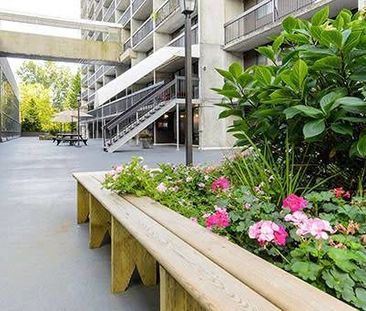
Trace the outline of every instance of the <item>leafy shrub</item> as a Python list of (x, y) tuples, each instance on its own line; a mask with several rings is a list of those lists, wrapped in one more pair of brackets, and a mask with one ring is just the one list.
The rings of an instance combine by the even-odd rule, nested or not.
[(257, 65), (244, 70), (240, 64), (233, 63), (228, 70), (218, 69), (219, 74), (225, 78), (224, 87), (213, 89), (226, 98), (222, 105), (225, 109), (221, 115), (222, 119), (233, 115), (237, 117), (230, 130), (237, 139), (237, 145), (242, 146), (248, 143), (248, 137), (258, 144), (265, 145), (268, 141), (273, 145), (273, 151), (278, 150), (280, 155), (284, 153), (284, 141), (288, 132), (290, 141), (296, 145), (298, 155), (303, 150), (308, 149), (309, 162), (312, 166), (314, 175), (327, 176), (330, 163), (333, 171), (346, 179), (347, 185), (355, 189), (358, 181), (356, 177), (365, 165), (366, 149), (365, 115), (366, 111), (365, 93), (366, 67), (366, 23), (360, 12), (354, 15), (348, 10), (343, 9), (335, 19), (328, 18), (329, 8), (325, 7), (309, 21), (288, 17), (282, 22), (283, 32), (274, 40), (272, 45), (258, 48), (258, 52), (268, 59), (269, 65)]

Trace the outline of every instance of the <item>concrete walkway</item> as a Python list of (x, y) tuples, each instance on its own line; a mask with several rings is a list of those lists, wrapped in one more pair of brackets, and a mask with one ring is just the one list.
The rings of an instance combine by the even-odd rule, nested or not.
[[(0, 310), (9, 311), (61, 311), (106, 310), (133, 311), (158, 310), (158, 288), (148, 289), (141, 286), (138, 282), (134, 282), (125, 294), (112, 295), (110, 291), (110, 249), (108, 245), (96, 250), (88, 250), (88, 225), (77, 226), (75, 222), (75, 183), (71, 176), (71, 172), (107, 170), (113, 165), (128, 161), (132, 155), (142, 155), (148, 164), (153, 165), (159, 162), (184, 163), (184, 150), (177, 151), (172, 147), (161, 147), (150, 150), (141, 150), (131, 147), (119, 153), (109, 154), (101, 151), (101, 141), (91, 141), (89, 146), (80, 148), (65, 146), (58, 147), (47, 141), (41, 142), (34, 138), (22, 138), (9, 142), (0, 144), (0, 232), (1, 241), (0, 262)], [(222, 156), (222, 152), (217, 151), (203, 152), (195, 151), (196, 163), (216, 163)]]

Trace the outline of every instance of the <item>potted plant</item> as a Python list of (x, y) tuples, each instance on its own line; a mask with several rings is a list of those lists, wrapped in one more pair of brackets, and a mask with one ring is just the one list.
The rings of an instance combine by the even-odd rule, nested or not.
[(143, 149), (150, 149), (152, 145), (152, 134), (148, 129), (144, 129), (139, 135), (139, 138), (142, 144)]

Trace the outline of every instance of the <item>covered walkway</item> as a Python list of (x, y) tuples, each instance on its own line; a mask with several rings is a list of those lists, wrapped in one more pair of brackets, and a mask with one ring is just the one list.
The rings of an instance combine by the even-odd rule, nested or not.
[[(102, 142), (95, 140), (90, 142), (90, 146), (81, 148), (65, 146), (57, 147), (48, 141), (39, 141), (35, 138), (23, 138), (0, 145), (0, 232), (1, 240), (0, 273), (0, 310), (14, 311), (33, 310), (41, 311), (106, 310), (133, 311), (158, 310), (158, 288), (146, 289), (136, 280), (125, 294), (112, 295), (110, 291), (110, 245), (94, 250), (88, 250), (88, 225), (77, 226), (75, 219), (75, 185), (70, 173), (78, 171), (108, 170), (112, 165), (128, 161), (132, 155), (142, 155), (148, 164), (153, 165), (158, 162), (184, 163), (184, 150), (176, 151), (174, 147), (161, 147), (150, 150), (142, 150), (131, 148), (119, 153), (112, 154), (103, 152), (100, 147)], [(196, 151), (195, 156), (198, 163), (214, 163), (223, 156), (221, 151)]]

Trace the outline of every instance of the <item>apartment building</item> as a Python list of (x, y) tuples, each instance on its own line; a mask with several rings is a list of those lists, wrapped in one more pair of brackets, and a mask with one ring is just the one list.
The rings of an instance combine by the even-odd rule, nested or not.
[[(123, 46), (120, 66), (84, 65), (82, 69), (82, 103), (94, 117), (87, 122), (89, 136), (93, 138), (103, 138), (106, 150), (112, 152), (120, 148), (145, 129), (151, 131), (155, 144), (183, 144), (185, 139), (184, 135), (185, 113), (184, 103), (185, 93), (184, 60), (184, 18), (180, 11), (179, 0), (81, 0), (82, 18), (108, 22), (120, 23), (123, 27), (119, 39)], [(269, 42), (269, 37), (279, 32), (281, 20), (289, 14), (306, 18), (325, 5), (329, 5), (334, 16), (341, 8), (357, 9), (357, 0), (198, 0), (192, 23), (193, 85), (193, 101), (194, 107), (193, 120), (194, 144), (203, 149), (227, 148), (232, 146), (234, 140), (226, 131), (231, 121), (217, 119), (221, 109), (215, 105), (222, 100), (210, 88), (222, 85), (222, 78), (216, 73), (215, 68), (226, 68), (234, 61), (243, 63), (246, 67), (264, 61), (255, 53), (255, 48)], [(111, 35), (88, 31), (83, 33), (83, 38), (91, 40), (116, 40)]]
[(0, 58), (0, 143), (19, 137), (21, 132), (20, 120), (19, 103), (19, 92), (17, 84), (7, 59), (5, 58)]

